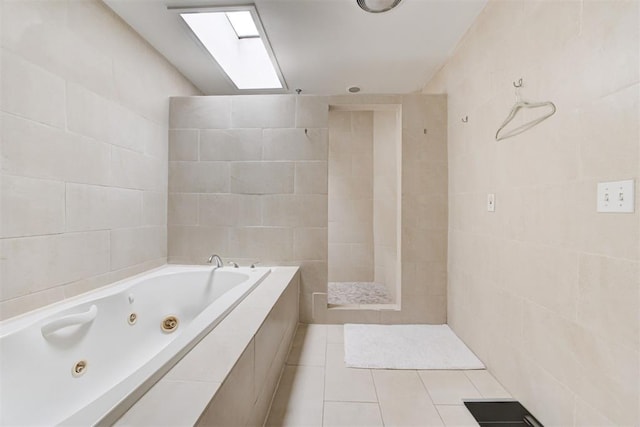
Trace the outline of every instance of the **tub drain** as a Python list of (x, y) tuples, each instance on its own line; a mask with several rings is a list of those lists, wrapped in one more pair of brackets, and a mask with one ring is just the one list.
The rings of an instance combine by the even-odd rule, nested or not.
[(137, 319), (137, 314), (135, 313), (131, 313), (128, 317), (128, 322), (130, 325), (134, 325), (136, 323)]
[(162, 321), (161, 325), (161, 329), (165, 332), (173, 332), (178, 326), (179, 322), (177, 317), (173, 316), (168, 316)]
[(80, 360), (73, 365), (72, 370), (72, 376), (75, 377), (79, 377), (83, 375), (86, 371), (87, 367), (87, 361), (83, 360)]

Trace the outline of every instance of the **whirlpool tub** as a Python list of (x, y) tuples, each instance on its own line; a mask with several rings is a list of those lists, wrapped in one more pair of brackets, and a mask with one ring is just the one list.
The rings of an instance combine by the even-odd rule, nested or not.
[(210, 267), (175, 266), (165, 267), (37, 310), (0, 323), (0, 425), (94, 425), (108, 422), (123, 412), (208, 333), (270, 273), (269, 268), (223, 268), (214, 270)]

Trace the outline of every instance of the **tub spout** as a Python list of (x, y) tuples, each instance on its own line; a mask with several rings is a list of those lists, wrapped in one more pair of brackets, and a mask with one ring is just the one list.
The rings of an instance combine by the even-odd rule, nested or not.
[(210, 264), (212, 264), (215, 260), (215, 269), (217, 269), (223, 267), (223, 262), (220, 256), (216, 254), (213, 254), (209, 257), (208, 262)]

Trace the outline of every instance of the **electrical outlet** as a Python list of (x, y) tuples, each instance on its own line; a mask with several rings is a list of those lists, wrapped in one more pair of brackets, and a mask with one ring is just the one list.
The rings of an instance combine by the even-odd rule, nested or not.
[(620, 213), (634, 213), (634, 180), (623, 180), (625, 181), (602, 182), (597, 184), (597, 212), (611, 213), (615, 212)]
[(493, 193), (489, 193), (487, 197), (487, 211), (490, 212), (495, 212), (495, 194)]

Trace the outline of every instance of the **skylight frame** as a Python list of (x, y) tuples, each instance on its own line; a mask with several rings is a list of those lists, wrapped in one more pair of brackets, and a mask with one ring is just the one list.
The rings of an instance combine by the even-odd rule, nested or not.
[[(197, 6), (189, 7), (182, 7), (168, 6), (167, 9), (177, 15), (180, 22), (204, 52), (210, 57), (213, 62), (220, 70), (222, 75), (233, 88), (240, 93), (245, 94), (276, 93), (289, 93), (289, 88), (281, 70), (263, 26), (262, 22), (255, 5), (240, 5), (238, 6), (213, 6), (201, 7)], [(217, 13), (236, 12), (239, 11), (249, 11), (252, 17), (259, 34), (259, 37), (239, 37), (239, 39), (247, 38), (250, 39), (260, 38), (264, 46), (282, 88), (261, 88), (243, 89), (239, 88), (212, 54), (206, 47), (182, 17), (181, 14), (196, 13), (205, 13), (212, 12)], [(230, 26), (236, 31), (230, 21)]]

